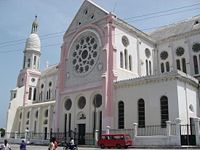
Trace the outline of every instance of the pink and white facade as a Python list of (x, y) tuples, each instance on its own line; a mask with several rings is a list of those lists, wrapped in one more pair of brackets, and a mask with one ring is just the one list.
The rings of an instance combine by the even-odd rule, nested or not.
[[(78, 130), (79, 136), (83, 143), (86, 133), (93, 133), (97, 130), (104, 131), (108, 125), (109, 127), (115, 129), (133, 128), (133, 123), (138, 123), (139, 128), (148, 125), (166, 125), (165, 121), (174, 121), (179, 117), (185, 124), (190, 122), (191, 118), (199, 117), (199, 84), (198, 80), (200, 71), (199, 61), (200, 47), (200, 26), (197, 22), (200, 17), (193, 18), (189, 20), (184, 21), (184, 28), (183, 23), (179, 23), (167, 26), (150, 34), (147, 34), (124, 22), (111, 13), (106, 11), (89, 0), (85, 0), (76, 15), (63, 37), (63, 43), (61, 47), (61, 55), (59, 64), (48, 68), (41, 73), (37, 68), (24, 69), (20, 72), (17, 89), (23, 88), (20, 93), (18, 99), (21, 103), (15, 104), (15, 98), (11, 101), (11, 105), (8, 115), (7, 132), (23, 132), (27, 127), (30, 131), (37, 132), (49, 132), (51, 128), (56, 132), (65, 132)], [(31, 50), (25, 49), (24, 53), (26, 57), (33, 56), (37, 56), (36, 61), (39, 61), (40, 49), (33, 49), (35, 43), (32, 43)], [(37, 92), (33, 101), (28, 100), (30, 94), (29, 87), (35, 87)], [(15, 113), (16, 111), (16, 115), (11, 115), (11, 111)], [(32, 77), (37, 81), (31, 82)], [(163, 106), (167, 111), (162, 110)], [(25, 80), (23, 83), (22, 78)]]

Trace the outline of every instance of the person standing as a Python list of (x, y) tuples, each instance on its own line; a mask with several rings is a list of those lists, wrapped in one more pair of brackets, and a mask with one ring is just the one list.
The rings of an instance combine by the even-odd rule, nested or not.
[(57, 150), (57, 142), (55, 137), (51, 138), (53, 139), (54, 146), (54, 150)]
[(50, 141), (49, 145), (48, 150), (54, 150), (54, 142), (52, 137), (50, 140)]
[(20, 150), (26, 150), (26, 144), (24, 140), (22, 140), (22, 143), (20, 145)]
[(4, 142), (5, 143), (1, 145), (1, 150), (11, 150), (11, 149), (10, 145), (9, 145), (7, 140), (5, 138)]

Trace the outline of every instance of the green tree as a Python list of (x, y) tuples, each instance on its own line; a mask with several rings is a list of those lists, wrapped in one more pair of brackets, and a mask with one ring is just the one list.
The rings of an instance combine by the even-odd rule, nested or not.
[(4, 137), (5, 135), (5, 129), (1, 128), (0, 127), (1, 137)]

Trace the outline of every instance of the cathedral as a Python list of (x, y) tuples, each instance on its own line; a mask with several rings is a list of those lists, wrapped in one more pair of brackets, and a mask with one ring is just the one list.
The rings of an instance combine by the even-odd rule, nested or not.
[(166, 121), (174, 122), (178, 117), (181, 121), (181, 124), (191, 124), (194, 118), (200, 117), (199, 99), (200, 61), (200, 16), (196, 16), (189, 19), (162, 27), (150, 33), (145, 33), (131, 25), (120, 19), (115, 15), (105, 10), (89, 0), (85, 0), (63, 36), (63, 41), (61, 47), (61, 56), (58, 64), (53, 66), (48, 67), (42, 71), (40, 69), (40, 58), (42, 53), (40, 39), (38, 32), (38, 22), (36, 17), (32, 25), (31, 33), (27, 39), (23, 53), (24, 56), (22, 69), (20, 71), (17, 80), (17, 86), (11, 90), (10, 104), (8, 110), (6, 131), (10, 133), (23, 133), (27, 131), (34, 133), (43, 133), (47, 135), (50, 131), (65, 133), (72, 130), (78, 132), (79, 143), (83, 144), (86, 143), (85, 138), (88, 133), (94, 134), (96, 130), (100, 131), (105, 131), (109, 125), (109, 129), (128, 129), (133, 128), (133, 123), (137, 123), (139, 128), (144, 128), (149, 125), (159, 125), (163, 128), (166, 128)]

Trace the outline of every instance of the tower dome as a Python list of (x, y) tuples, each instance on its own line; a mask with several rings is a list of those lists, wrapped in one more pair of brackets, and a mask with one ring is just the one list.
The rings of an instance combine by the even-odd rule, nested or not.
[(41, 47), (40, 43), (40, 39), (37, 33), (37, 31), (39, 24), (37, 20), (37, 16), (35, 16), (35, 19), (32, 24), (31, 34), (29, 36), (26, 41), (25, 51), (32, 50), (40, 52), (40, 45)]
[(40, 51), (40, 46), (41, 46), (40, 42), (40, 38), (39, 38), (38, 34), (34, 33), (31, 33), (27, 39), (26, 41), (26, 45), (25, 50), (31, 50)]

